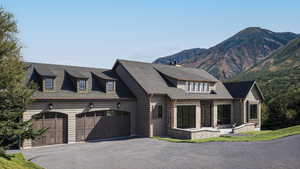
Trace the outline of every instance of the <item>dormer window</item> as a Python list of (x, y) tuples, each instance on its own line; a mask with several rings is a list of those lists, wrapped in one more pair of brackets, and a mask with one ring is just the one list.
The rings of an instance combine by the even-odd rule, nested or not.
[(109, 92), (115, 92), (115, 81), (107, 81), (106, 86), (106, 91)]
[(186, 84), (186, 88), (185, 86), (186, 92), (193, 93), (209, 93), (210, 91), (210, 87), (208, 86), (210, 86), (208, 82), (195, 82), (187, 81)]
[(79, 91), (86, 91), (87, 89), (87, 85), (85, 84), (87, 84), (86, 80), (79, 80)]
[(53, 90), (54, 88), (54, 79), (52, 78), (48, 78), (44, 79), (44, 86), (45, 90)]

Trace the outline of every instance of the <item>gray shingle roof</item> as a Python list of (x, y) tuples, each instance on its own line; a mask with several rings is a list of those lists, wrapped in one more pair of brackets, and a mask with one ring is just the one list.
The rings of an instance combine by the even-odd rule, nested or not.
[(225, 82), (224, 85), (230, 93), (233, 98), (241, 99), (246, 98), (248, 94), (255, 84), (258, 90), (260, 95), (261, 95), (262, 99), (264, 99), (263, 95), (258, 86), (257, 86), (255, 81), (243, 81), (239, 82)]
[[(49, 70), (56, 75), (55, 82), (55, 92), (43, 92), (40, 90), (36, 91), (33, 96), (33, 99), (135, 99), (135, 98), (130, 91), (126, 86), (112, 70), (104, 69), (93, 68), (73, 66), (59, 65), (39, 63), (35, 63), (25, 62), (28, 66), (27, 81), (32, 81), (39, 82), (39, 73), (36, 73), (36, 68), (44, 70)], [(94, 75), (99, 76), (106, 80), (113, 80), (111, 79), (117, 80), (116, 87), (116, 93), (106, 93), (99, 83), (98, 79), (93, 77)], [(74, 85), (72, 81), (72, 77), (79, 78), (87, 78), (87, 86), (90, 91), (87, 93), (77, 93)]]
[(178, 80), (191, 81), (203, 81), (214, 82), (218, 81), (213, 77), (211, 76), (207, 76), (204, 70), (181, 67), (176, 66), (160, 65), (153, 65), (154, 68), (158, 71), (167, 76)]
[(35, 70), (40, 76), (47, 77), (56, 77), (56, 75), (50, 70), (48, 66), (41, 66), (37, 65), (35, 68)]
[(113, 72), (109, 70), (107, 71), (93, 71), (92, 73), (96, 75), (97, 77), (107, 80), (117, 80), (114, 73), (111, 73)]
[[(168, 95), (172, 99), (233, 99), (222, 83), (215, 78), (204, 70), (166, 65), (148, 63), (132, 61), (122, 60), (116, 61), (121, 64), (131, 75), (137, 82), (145, 91), (146, 93), (151, 94), (164, 94)], [(159, 73), (167, 74), (170, 76), (176, 76), (177, 79), (185, 79), (181, 76), (188, 75), (189, 79), (197, 81), (201, 80), (202, 81), (207, 81), (216, 82), (216, 90), (214, 94), (187, 93), (182, 89), (177, 88), (168, 84), (164, 78)], [(170, 73), (173, 71), (179, 74)]]
[(76, 68), (66, 68), (65, 71), (70, 75), (75, 78), (82, 79), (88, 79), (89, 77), (89, 72), (84, 72), (84, 73), (79, 70)]

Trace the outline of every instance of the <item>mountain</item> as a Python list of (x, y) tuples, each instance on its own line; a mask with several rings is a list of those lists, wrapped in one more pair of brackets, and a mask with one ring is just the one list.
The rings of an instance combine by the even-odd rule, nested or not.
[(186, 60), (188, 60), (196, 56), (201, 54), (208, 49), (200, 48), (192, 48), (194, 49), (190, 49), (184, 50), (180, 52), (169, 56), (159, 58), (153, 63), (168, 64), (171, 62), (169, 61), (177, 61), (175, 62), (180, 63)]
[[(171, 58), (175, 60), (180, 64), (187, 67), (201, 68), (207, 71), (212, 74), (216, 77), (222, 80), (231, 78), (242, 72), (247, 70), (262, 60), (267, 56), (277, 49), (287, 44), (291, 40), (300, 36), (294, 33), (286, 32), (280, 33), (271, 31), (257, 27), (249, 27), (239, 32), (233, 36), (217, 45), (205, 50), (203, 50), (197, 54), (194, 51), (195, 49), (186, 50), (195, 54), (188, 56), (184, 51), (178, 53), (170, 56), (160, 58), (155, 61), (155, 63), (159, 63), (166, 64), (166, 60)], [(185, 53), (185, 55), (181, 54)]]
[(236, 76), (233, 80), (256, 80), (261, 87), (267, 99), (268, 100), (279, 95), (287, 93), (288, 91), (292, 91), (300, 88), (300, 38), (296, 38), (288, 43), (287, 45), (280, 48), (266, 58), (261, 61), (252, 67), (248, 70)]
[(256, 80), (260, 87), (265, 97), (263, 112), (263, 127), (269, 129), (273, 129), (295, 125), (300, 125), (300, 38), (296, 38), (288, 43), (286, 46), (280, 48), (264, 59), (246, 71), (240, 74), (233, 79), (238, 81), (243, 80)]

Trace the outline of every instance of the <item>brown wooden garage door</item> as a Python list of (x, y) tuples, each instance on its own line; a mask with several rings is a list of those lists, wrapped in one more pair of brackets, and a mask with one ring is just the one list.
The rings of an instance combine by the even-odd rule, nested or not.
[(89, 112), (80, 114), (76, 116), (76, 141), (92, 140), (96, 140), (115, 137), (128, 136), (130, 135), (130, 113), (126, 112), (116, 111), (98, 111), (96, 112)]
[(47, 131), (41, 136), (36, 140), (32, 142), (33, 147), (34, 146), (41, 146), (45, 145), (58, 144), (67, 143), (67, 115), (61, 113), (53, 112), (48, 112), (44, 113), (41, 113), (34, 116), (33, 117), (33, 128), (36, 129), (47, 128)]

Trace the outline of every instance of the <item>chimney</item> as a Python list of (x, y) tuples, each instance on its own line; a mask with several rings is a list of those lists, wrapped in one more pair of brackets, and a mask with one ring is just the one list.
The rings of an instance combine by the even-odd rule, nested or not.
[(176, 59), (175, 61), (170, 60), (169, 63), (169, 65), (176, 66), (182, 66), (178, 64), (177, 63)]

